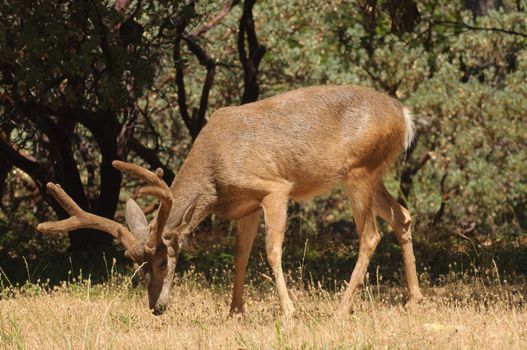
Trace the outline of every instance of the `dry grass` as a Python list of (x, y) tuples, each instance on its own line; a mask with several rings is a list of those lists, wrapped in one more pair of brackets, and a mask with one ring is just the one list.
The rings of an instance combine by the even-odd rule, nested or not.
[(297, 312), (294, 318), (285, 321), (277, 313), (277, 300), (272, 284), (267, 281), (259, 285), (253, 282), (248, 289), (247, 317), (240, 319), (227, 319), (230, 289), (222, 283), (210, 287), (199, 275), (191, 274), (180, 279), (174, 289), (171, 309), (161, 317), (151, 315), (146, 306), (146, 301), (141, 290), (131, 288), (127, 279), (114, 279), (106, 285), (93, 286), (87, 281), (65, 284), (48, 292), (34, 284), (19, 288), (4, 288), (0, 302), (0, 343), (3, 348), (38, 349), (224, 349), (269, 349), (273, 348), (332, 349), (364, 348), (485, 349), (518, 349), (527, 347), (527, 313), (525, 309), (525, 286), (514, 287), (498, 285), (490, 288), (477, 283), (449, 283), (441, 287), (425, 288), (426, 302), (416, 310), (404, 310), (401, 299), (402, 289), (372, 286), (365, 288), (353, 314), (343, 319), (336, 318), (333, 312), (338, 300), (338, 293), (331, 293), (317, 288), (293, 289)]

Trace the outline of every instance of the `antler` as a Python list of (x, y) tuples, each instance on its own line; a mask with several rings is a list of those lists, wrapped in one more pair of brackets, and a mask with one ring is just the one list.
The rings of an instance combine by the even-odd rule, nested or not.
[(157, 246), (162, 240), (161, 235), (168, 218), (172, 205), (172, 197), (169, 186), (162, 180), (163, 173), (162, 169), (157, 169), (155, 173), (148, 170), (137, 165), (120, 161), (113, 161), (112, 165), (117, 169), (135, 176), (147, 182), (147, 186), (141, 188), (138, 192), (142, 195), (151, 195), (155, 197), (161, 202), (155, 218), (150, 225), (148, 235), (145, 242), (139, 241), (129, 230), (119, 223), (112, 220), (89, 213), (81, 209), (62, 189), (59, 185), (49, 182), (47, 186), (49, 192), (66, 211), (70, 214), (70, 218), (58, 221), (41, 223), (37, 226), (37, 230), (43, 233), (54, 234), (84, 228), (90, 228), (110, 233), (120, 241), (124, 246), (126, 250), (124, 254), (136, 261), (142, 257), (144, 250), (153, 255)]
[(161, 202), (157, 213), (154, 219), (150, 225), (147, 240), (144, 248), (148, 253), (153, 254), (157, 246), (162, 240), (161, 236), (165, 225), (169, 216), (172, 205), (172, 195), (170, 189), (162, 178), (163, 174), (163, 170), (159, 167), (155, 173), (135, 164), (115, 160), (111, 163), (114, 167), (122, 172), (126, 172), (147, 182), (149, 185), (141, 188), (138, 193), (141, 195), (151, 195), (155, 197)]
[(135, 238), (131, 232), (122, 225), (112, 220), (89, 213), (81, 209), (74, 201), (59, 185), (49, 182), (47, 188), (49, 192), (66, 211), (72, 217), (58, 221), (40, 223), (37, 227), (37, 231), (48, 234), (54, 234), (85, 228), (95, 229), (109, 233), (119, 240), (126, 249), (125, 254), (133, 260), (137, 260), (141, 258), (143, 249), (141, 243)]

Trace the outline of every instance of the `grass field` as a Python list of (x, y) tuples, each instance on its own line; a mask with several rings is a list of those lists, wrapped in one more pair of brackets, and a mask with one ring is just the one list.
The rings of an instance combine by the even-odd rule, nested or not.
[(404, 309), (404, 288), (369, 285), (362, 289), (353, 314), (343, 318), (337, 318), (334, 313), (339, 297), (339, 291), (327, 291), (313, 286), (301, 288), (290, 282), (297, 313), (292, 319), (284, 319), (277, 313), (278, 303), (272, 283), (264, 276), (250, 281), (247, 290), (247, 312), (244, 318), (227, 318), (230, 296), (229, 280), (215, 282), (211, 285), (200, 274), (190, 273), (178, 279), (173, 290), (171, 307), (164, 316), (153, 316), (147, 309), (146, 299), (141, 288), (133, 288), (128, 278), (116, 275), (106, 284), (92, 285), (88, 279), (67, 282), (48, 289), (39, 284), (30, 284), (20, 287), (3, 287), (0, 301), (0, 345), (7, 349), (305, 349), (402, 349), (527, 349), (527, 333), (526, 286), (496, 283), (491, 286), (476, 278), (448, 282), (435, 287), (425, 286), (423, 290), (428, 299), (415, 310)]

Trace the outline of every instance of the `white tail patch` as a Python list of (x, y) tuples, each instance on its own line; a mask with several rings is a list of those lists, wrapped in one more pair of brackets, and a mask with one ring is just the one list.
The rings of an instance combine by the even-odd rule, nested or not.
[(415, 128), (410, 110), (405, 107), (403, 107), (403, 114), (405, 122), (405, 150), (407, 150), (410, 146), (411, 145), (415, 135)]

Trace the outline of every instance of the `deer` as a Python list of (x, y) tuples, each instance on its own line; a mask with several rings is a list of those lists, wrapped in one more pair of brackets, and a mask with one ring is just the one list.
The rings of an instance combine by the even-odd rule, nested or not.
[(153, 172), (138, 165), (117, 160), (112, 163), (115, 168), (138, 178), (147, 183), (138, 193), (155, 197), (160, 204), (150, 224), (138, 204), (131, 198), (126, 201), (125, 218), (128, 228), (118, 222), (85, 212), (56, 184), (48, 183), (46, 188), (70, 215), (68, 219), (42, 223), (37, 226), (38, 232), (54, 234), (86, 227), (110, 233), (124, 246), (126, 256), (142, 267), (146, 282), (150, 309), (158, 316), (167, 310), (180, 244), (197, 225), (211, 214), (237, 222), (234, 261), (234, 279), (230, 315), (244, 314), (244, 281), (249, 258), (262, 215), (265, 223), (265, 248), (268, 262), (273, 274), (281, 311), (284, 316), (292, 315), (294, 306), (288, 292), (282, 266), (282, 249), (286, 228), (288, 201), (305, 201), (342, 185), (349, 199), (359, 239), (358, 258), (337, 310), (340, 315), (352, 311), (356, 292), (363, 282), (372, 256), (380, 240), (376, 221), (377, 215), (390, 225), (401, 247), (409, 307), (419, 303), (423, 298), (419, 287), (412, 241), (410, 213), (384, 188), (383, 175), (401, 153), (411, 145), (414, 135), (414, 126), (410, 112), (395, 98), (366, 87), (351, 85), (328, 85), (302, 88), (243, 105), (220, 108), (213, 113), (193, 144), (187, 157), (170, 187), (162, 179), (162, 169)]

